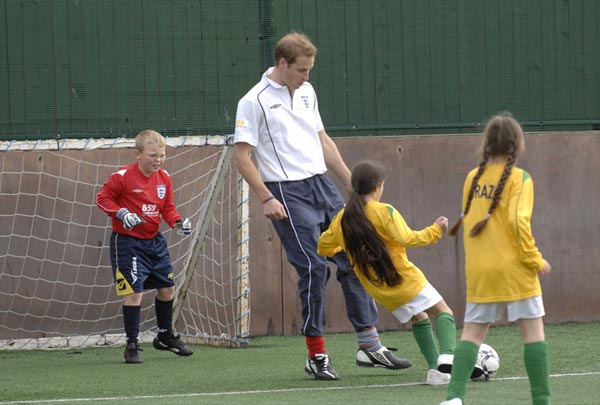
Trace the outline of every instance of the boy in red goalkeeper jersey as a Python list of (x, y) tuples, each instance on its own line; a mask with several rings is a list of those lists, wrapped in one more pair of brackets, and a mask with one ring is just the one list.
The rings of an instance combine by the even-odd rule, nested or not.
[(159, 229), (161, 218), (181, 235), (189, 235), (192, 228), (190, 219), (181, 217), (172, 200), (173, 187), (169, 174), (161, 168), (165, 160), (166, 140), (160, 133), (152, 130), (145, 130), (136, 135), (135, 154), (137, 162), (121, 168), (110, 176), (96, 197), (97, 206), (112, 218), (112, 232), (110, 240), (110, 255), (117, 295), (124, 297), (123, 306), (123, 317), (127, 343), (124, 354), (126, 363), (142, 363), (141, 350), (138, 341), (141, 303), (144, 290), (156, 289), (155, 310), (159, 332), (152, 345), (159, 350), (168, 350), (178, 355), (189, 356), (194, 352), (182, 343), (177, 335), (173, 334), (172, 316), (175, 288), (171, 263), (166, 241)]

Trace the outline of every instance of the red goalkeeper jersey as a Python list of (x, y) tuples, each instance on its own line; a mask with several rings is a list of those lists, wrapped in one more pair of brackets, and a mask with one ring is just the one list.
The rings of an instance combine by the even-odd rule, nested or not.
[[(113, 173), (96, 196), (96, 203), (98, 207), (112, 217), (112, 227), (114, 232), (127, 235), (141, 239), (151, 239), (158, 233), (161, 220), (161, 216), (169, 226), (173, 227), (174, 223), (181, 218), (172, 200), (173, 191), (171, 178), (165, 170), (161, 169), (147, 177), (137, 168), (139, 164), (135, 163), (124, 167)], [(120, 208), (125, 208), (141, 217), (145, 221), (130, 230), (125, 229), (122, 222), (115, 217)]]

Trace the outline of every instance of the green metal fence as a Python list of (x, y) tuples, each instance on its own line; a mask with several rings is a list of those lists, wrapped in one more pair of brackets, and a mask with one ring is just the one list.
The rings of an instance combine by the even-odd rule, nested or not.
[(332, 135), (453, 133), (477, 131), (489, 114), (508, 109), (530, 129), (553, 130), (600, 129), (600, 0), (126, 0), (0, 0), (0, 140), (63, 137), (129, 136), (146, 127), (161, 130), (167, 135), (232, 133), (237, 101), (259, 78), (272, 61), (272, 48), (277, 39), (290, 30), (302, 31), (311, 37), (320, 50), (310, 80), (318, 91), (323, 120)]

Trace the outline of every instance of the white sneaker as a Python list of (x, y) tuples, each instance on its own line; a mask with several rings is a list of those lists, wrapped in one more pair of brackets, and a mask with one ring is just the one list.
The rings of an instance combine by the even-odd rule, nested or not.
[(429, 369), (427, 373), (427, 378), (425, 384), (428, 385), (445, 385), (449, 384), (451, 376), (450, 374), (440, 372), (440, 371), (433, 369)]
[(339, 376), (333, 368), (330, 360), (327, 354), (317, 354), (312, 358), (307, 358), (304, 369), (306, 373), (310, 375), (316, 380), (338, 380)]
[(439, 404), (441, 405), (463, 405), (463, 403), (461, 399), (459, 398), (452, 398), (454, 399), (444, 401)]
[(437, 363), (437, 367), (438, 371), (440, 371), (444, 373), (451, 373), (453, 363), (454, 355), (452, 354), (441, 354), (438, 356)]

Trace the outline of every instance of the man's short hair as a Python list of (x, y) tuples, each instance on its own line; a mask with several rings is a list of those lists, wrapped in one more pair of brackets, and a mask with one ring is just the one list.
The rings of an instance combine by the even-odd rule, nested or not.
[(304, 56), (309, 57), (316, 56), (317, 52), (317, 49), (308, 37), (304, 34), (296, 32), (290, 32), (280, 39), (276, 45), (274, 54), (275, 58), (275, 65), (277, 65), (280, 59), (284, 58), (288, 64), (293, 64), (299, 56)]

